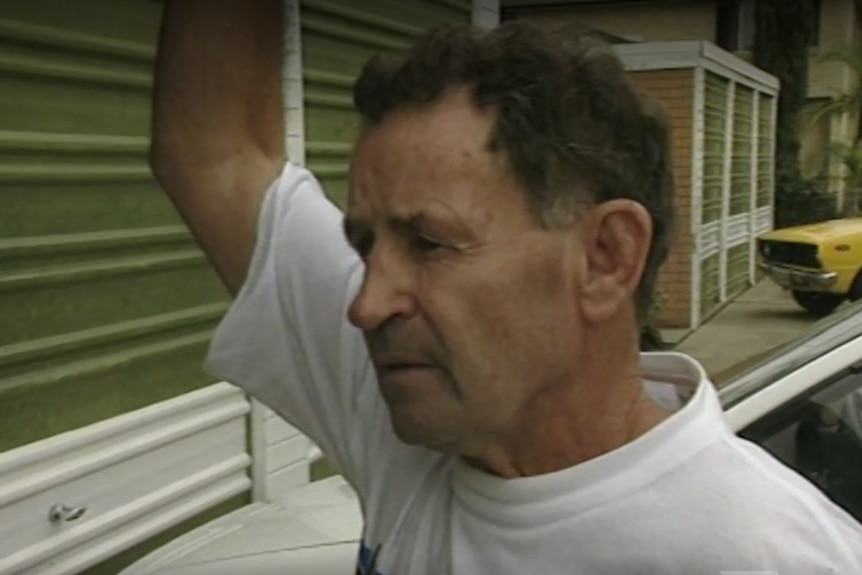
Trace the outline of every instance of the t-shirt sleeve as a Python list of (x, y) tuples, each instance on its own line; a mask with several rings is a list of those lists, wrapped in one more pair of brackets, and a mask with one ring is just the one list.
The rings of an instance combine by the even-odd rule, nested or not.
[(343, 472), (354, 469), (363, 433), (357, 428), (371, 425), (361, 399), (371, 368), (361, 332), (346, 321), (346, 309), (362, 278), (362, 263), (343, 237), (341, 212), (326, 198), (317, 180), (305, 169), (288, 163), (279, 179), (268, 190), (261, 209), (256, 246), (246, 282), (217, 329), (203, 367), (211, 374), (241, 387), (315, 441)]

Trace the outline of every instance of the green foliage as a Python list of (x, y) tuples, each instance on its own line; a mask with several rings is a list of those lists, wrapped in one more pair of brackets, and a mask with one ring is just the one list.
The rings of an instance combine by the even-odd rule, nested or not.
[(661, 333), (659, 329), (651, 325), (646, 324), (641, 327), (640, 332), (640, 347), (641, 351), (659, 351), (667, 349), (669, 346), (663, 341)]
[(829, 147), (829, 152), (831, 156), (840, 162), (844, 169), (845, 196), (841, 212), (841, 216), (858, 216), (862, 210), (862, 147), (858, 140), (853, 146), (842, 142), (833, 142)]
[(862, 149), (857, 145), (851, 145), (841, 142), (834, 142), (829, 145), (829, 151), (830, 155), (839, 161), (845, 169), (845, 182), (848, 188), (853, 189), (858, 189), (862, 188)]
[(802, 225), (830, 220), (839, 216), (839, 211), (837, 203), (838, 198), (835, 194), (826, 192), (819, 192), (815, 190), (806, 190), (793, 195), (784, 194), (775, 198), (775, 210), (776, 214), (775, 223), (775, 228), (784, 228), (798, 225)]
[(660, 316), (665, 298), (664, 294), (656, 293), (653, 298), (652, 303), (645, 319), (640, 328), (640, 349), (643, 351), (657, 351), (666, 349), (670, 346), (664, 342), (660, 331), (656, 325)]
[[(815, 128), (823, 121), (849, 114), (856, 115), (858, 125), (854, 143), (835, 141), (829, 144), (827, 150), (831, 165), (837, 161), (843, 169), (843, 176), (846, 192), (841, 212), (845, 216), (858, 214), (862, 197), (862, 112), (862, 81), (857, 81), (855, 89), (849, 92), (836, 95), (825, 102), (812, 108), (806, 119), (808, 129)], [(857, 79), (862, 80), (862, 43), (857, 41), (850, 45), (825, 53), (819, 58), (819, 62), (840, 64), (848, 68)], [(818, 184), (824, 183), (823, 192), (828, 191), (829, 167), (817, 180)]]
[[(807, 127), (812, 127), (825, 118), (830, 118), (837, 115), (858, 112), (862, 107), (862, 80), (856, 83), (856, 89), (848, 93), (838, 94), (821, 105), (815, 106), (807, 116)], [(848, 68), (855, 78), (862, 79), (862, 43), (857, 41), (848, 46), (828, 52), (819, 57), (818, 62), (840, 64)], [(862, 129), (857, 129), (857, 142), (862, 136)], [(862, 124), (862, 113), (857, 117)]]

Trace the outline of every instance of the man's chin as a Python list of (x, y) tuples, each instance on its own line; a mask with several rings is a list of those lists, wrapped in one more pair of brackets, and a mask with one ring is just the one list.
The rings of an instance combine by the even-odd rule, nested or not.
[(440, 452), (453, 452), (453, 447), (457, 442), (454, 430), (438, 423), (433, 423), (423, 419), (417, 419), (414, 414), (402, 413), (406, 407), (400, 406), (390, 410), (390, 418), (394, 433), (399, 440), (406, 445), (422, 447)]
[(389, 406), (407, 405), (418, 402), (426, 403), (425, 397), (433, 399), (445, 391), (447, 386), (444, 377), (444, 373), (441, 369), (431, 366), (411, 366), (396, 368), (377, 369), (377, 380), (382, 395)]

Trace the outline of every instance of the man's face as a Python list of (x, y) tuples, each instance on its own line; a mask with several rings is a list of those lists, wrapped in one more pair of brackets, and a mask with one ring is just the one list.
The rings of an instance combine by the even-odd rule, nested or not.
[(344, 225), (348, 238), (366, 262), (364, 282), (349, 310), (349, 321), (363, 330), (396, 433), (403, 441), (448, 451), (467, 452), (495, 436), (515, 434), (519, 425), (527, 425), (533, 405), (543, 393), (573, 378), (581, 335), (578, 304), (578, 277), (584, 258), (577, 235), (571, 230), (542, 229), (528, 209), (525, 195), (509, 172), (502, 157), (486, 149), (494, 119), (493, 112), (475, 109), (466, 92), (458, 91), (430, 106), (402, 111), (364, 133), (357, 143), (351, 166), (349, 204)]

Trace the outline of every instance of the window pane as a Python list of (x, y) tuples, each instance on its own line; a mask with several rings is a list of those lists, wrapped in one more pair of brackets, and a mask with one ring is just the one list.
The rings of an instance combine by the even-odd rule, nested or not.
[(740, 435), (760, 444), (789, 466), (795, 469), (818, 486), (836, 502), (862, 522), (862, 371), (855, 369), (843, 372), (838, 376), (826, 381), (812, 393), (780, 408), (747, 428)]

